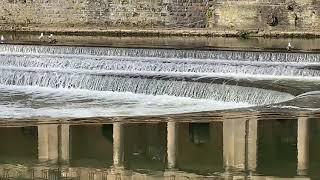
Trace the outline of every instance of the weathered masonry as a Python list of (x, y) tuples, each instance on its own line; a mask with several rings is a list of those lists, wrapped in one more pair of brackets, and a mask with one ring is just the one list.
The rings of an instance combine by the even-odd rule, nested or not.
[(82, 27), (90, 27), (98, 29), (119, 28), (130, 28), (134, 27), (143, 28), (194, 28), (207, 30), (238, 31), (244, 30), (265, 31), (270, 31), (274, 30), (290, 32), (294, 31), (307, 32), (314, 32), (320, 29), (320, 0), (0, 0), (0, 24), (2, 30), (19, 29), (23, 29), (27, 30), (30, 27), (39, 27), (72, 28), (81, 30)]

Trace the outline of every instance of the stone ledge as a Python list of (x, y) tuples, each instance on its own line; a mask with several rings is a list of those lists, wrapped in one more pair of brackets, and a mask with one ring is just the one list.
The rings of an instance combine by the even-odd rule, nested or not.
[(150, 37), (183, 36), (195, 36), (218, 37), (238, 37), (242, 38), (257, 37), (284, 37), (293, 38), (320, 38), (320, 32), (312, 31), (288, 31), (274, 30), (270, 31), (258, 30), (229, 30), (207, 29), (185, 28), (181, 29), (169, 28), (160, 28), (140, 29), (134, 28), (130, 29), (126, 28), (110, 28), (106, 29), (97, 27), (96, 28), (84, 27), (69, 27), (65, 28), (45, 27), (27, 27), (25, 28), (16, 29), (4, 28), (0, 29), (0, 33), (11, 33), (30, 34), (51, 33), (58, 35), (88, 35), (92, 36), (96, 35), (111, 36), (117, 37), (124, 36), (128, 37), (132, 36), (145, 37)]

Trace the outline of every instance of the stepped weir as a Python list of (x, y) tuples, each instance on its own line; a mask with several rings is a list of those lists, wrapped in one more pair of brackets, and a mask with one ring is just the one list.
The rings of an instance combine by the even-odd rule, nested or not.
[[(301, 81), (305, 81), (311, 83), (320, 82), (319, 54), (305, 53), (271, 52), (208, 50), (154, 49), (142, 48), (116, 48), (94, 47), (44, 46), (18, 45), (0, 45), (0, 90), (2, 94), (0, 106), (9, 110), (13, 108), (17, 112), (33, 109), (39, 109), (46, 107), (48, 112), (64, 103), (64, 110), (72, 107), (73, 115), (77, 108), (99, 108), (95, 111), (111, 106), (118, 108), (140, 105), (142, 109), (149, 105), (154, 109), (164, 109), (150, 114), (162, 114), (221, 109), (253, 106), (277, 103), (292, 99), (297, 95), (286, 89), (286, 84), (277, 85), (277, 81), (285, 81), (291, 84)], [(147, 115), (151, 113), (136, 108), (135, 112), (142, 111), (146, 113), (136, 114), (129, 112), (98, 114), (102, 116), (127, 115)], [(254, 85), (256, 81), (262, 81), (272, 88)], [(33, 106), (25, 102), (33, 99)], [(14, 117), (7, 114), (0, 114), (4, 117)], [(116, 100), (115, 96), (122, 98), (122, 102)], [(192, 107), (200, 107), (188, 109), (188, 105)], [(224, 104), (219, 109), (218, 104)], [(99, 103), (105, 105), (99, 107)], [(185, 105), (186, 109), (180, 109)], [(177, 109), (172, 111), (166, 109)]]

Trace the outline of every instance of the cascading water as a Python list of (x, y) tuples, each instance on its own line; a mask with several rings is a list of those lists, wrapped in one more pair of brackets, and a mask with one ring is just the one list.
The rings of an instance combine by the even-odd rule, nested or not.
[(318, 77), (320, 74), (318, 63), (320, 56), (313, 54), (301, 54), (250, 52), (208, 51), (193, 51), (193, 53), (186, 50), (171, 50), (139, 49), (122, 49), (78, 47), (50, 47), (42, 46), (38, 47), (26, 46), (1, 46), (0, 49), (1, 66), (26, 67), (52, 68), (73, 69), (106, 70), (137, 71), (176, 72), (174, 73), (184, 72), (207, 73), (225, 73), (232, 74), (236, 76), (240, 74), (251, 75), (272, 75), (276, 78), (280, 78), (286, 76), (297, 77)]
[(6, 70), (0, 70), (2, 75), (0, 78), (0, 84), (6, 85), (29, 86), (34, 86), (58, 88), (67, 88), (84, 89), (100, 91), (131, 92), (141, 94), (162, 95), (166, 95), (182, 97), (187, 97), (207, 99), (213, 99), (218, 101), (237, 102), (246, 102), (252, 104), (263, 104), (279, 102), (287, 98), (287, 96), (283, 97), (284, 93), (277, 92), (269, 90), (247, 87), (243, 87), (220, 84), (193, 82), (188, 81), (166, 80), (153, 78), (133, 77), (128, 76), (120, 77), (116, 74), (101, 75), (81, 73), (79, 74), (72, 72), (67, 72), (47, 71), (43, 72), (35, 71), (21, 71), (8, 69)]
[(130, 48), (116, 48), (82, 47), (74, 47), (54, 46), (56, 47), (48, 46), (42, 46), (20, 45), (0, 45), (0, 52), (5, 53), (40, 54), (49, 54), (80, 55), (111, 56), (145, 57), (175, 58), (208, 59), (219, 59), (232, 60), (255, 61), (282, 62), (319, 62), (320, 54), (304, 53), (263, 52), (229, 51), (219, 51), (185, 50), (152, 49), (146, 49), (138, 48), (134, 49)]
[[(0, 78), (2, 109), (7, 109), (6, 113), (0, 115), (5, 117), (18, 116), (44, 116), (34, 109), (42, 109), (41, 112), (47, 112), (49, 117), (58, 112), (53, 110), (58, 108), (52, 104), (64, 104), (63, 108), (57, 109), (68, 109), (61, 116), (99, 116), (161, 114), (220, 109), (275, 103), (288, 100), (294, 97), (289, 94), (270, 90), (232, 85), (228, 85), (226, 81), (221, 84), (215, 83), (215, 74), (254, 75), (262, 76), (269, 75), (303, 77), (317, 77), (320, 73), (316, 68), (305, 68), (317, 66), (314, 62), (320, 57), (314, 54), (265, 53), (251, 52), (207, 51), (174, 50), (156, 49), (100, 48), (86, 47), (66, 47), (7, 45), (0, 45)], [(76, 109), (87, 109), (91, 107), (90, 113), (80, 115), (75, 113)], [(116, 112), (106, 107), (114, 107), (125, 110)], [(132, 108), (148, 104), (151, 108)], [(204, 76), (208, 76), (206, 82), (198, 80)], [(100, 96), (100, 100), (91, 98), (96, 95)], [(10, 115), (9, 111), (19, 112)], [(302, 62), (298, 64), (293, 62)]]

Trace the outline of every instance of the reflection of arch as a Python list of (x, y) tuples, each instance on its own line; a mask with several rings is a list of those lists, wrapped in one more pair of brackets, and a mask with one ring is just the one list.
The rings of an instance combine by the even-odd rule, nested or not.
[(89, 180), (105, 180), (109, 179), (114, 180), (120, 180), (124, 179), (127, 180), (131, 179), (138, 180), (156, 179), (173, 180), (188, 180), (211, 179), (255, 179), (274, 180), (278, 179), (295, 180), (311, 180), (307, 177), (296, 177), (286, 178), (274, 176), (268, 176), (236, 175), (221, 176), (209, 175), (200, 175), (192, 173), (181, 171), (170, 171), (162, 172), (154, 171), (151, 173), (146, 173), (123, 169), (90, 168), (78, 167), (52, 167), (38, 166), (34, 167), (20, 165), (20, 170), (15, 165), (5, 164), (0, 164), (0, 172), (2, 179), (38, 179), (49, 180), (66, 179)]
[(37, 137), (37, 132), (38, 134), (37, 129), (37, 128), (33, 126), (29, 126), (31, 127), (21, 127), (21, 129), (22, 133), (26, 136)]
[(204, 144), (208, 142), (209, 142), (210, 138), (210, 124), (208, 123), (190, 123), (189, 126), (189, 137), (191, 142), (195, 144)]
[[(224, 147), (224, 157), (227, 161), (224, 163), (229, 163), (230, 167), (236, 167), (243, 168), (254, 171), (256, 167), (257, 135), (257, 118), (245, 118), (241, 119), (237, 119), (227, 119), (223, 121), (223, 126), (224, 134), (223, 139)], [(198, 128), (207, 132), (207, 127), (213, 125), (210, 123), (190, 123), (189, 126), (184, 126), (178, 122), (170, 121), (167, 124), (167, 129), (168, 167), (173, 174), (177, 175), (177, 171), (174, 170), (177, 168), (176, 159), (180, 155), (176, 152), (178, 148), (183, 149), (184, 142), (182, 140), (179, 147), (177, 136), (180, 132), (185, 132), (184, 137), (188, 137), (188, 132), (193, 131), (194, 128)], [(47, 137), (46, 139), (48, 144), (42, 144), (46, 148), (54, 147), (50, 143), (56, 144), (55, 137), (57, 137), (58, 144), (54, 153), (58, 151), (59, 159), (62, 159), (62, 157), (69, 158), (69, 146), (62, 146), (65, 145), (69, 145), (69, 125), (63, 124), (58, 125), (52, 124), (38, 125), (39, 138)], [(122, 172), (124, 166), (123, 162), (124, 158), (123, 150), (124, 152), (124, 134), (126, 129), (122, 123), (117, 122), (113, 124), (109, 124), (102, 127), (100, 125), (93, 131), (98, 132), (101, 142), (106, 142), (104, 138), (107, 138), (109, 143), (110, 138), (113, 138), (112, 142), (114, 143), (114, 156), (115, 169), (122, 170), (113, 172)], [(298, 128), (293, 130), (294, 134), (297, 133), (297, 148), (298, 152), (297, 161), (297, 170), (299, 175), (305, 175), (306, 171), (309, 167), (309, 127), (310, 121), (305, 117), (299, 117), (297, 122)], [(212, 135), (217, 131), (208, 128), (208, 131), (211, 130), (211, 141), (214, 139)], [(296, 121), (289, 120), (290, 127), (292, 125), (296, 126)], [(259, 130), (262, 130), (263, 122), (261, 122)], [(272, 124), (277, 121), (264, 121)], [(273, 135), (275, 129), (268, 133)], [(50, 160), (50, 149), (47, 160)], [(21, 129), (16, 130), (21, 133)], [(101, 132), (103, 132), (103, 137), (101, 136)], [(185, 142), (189, 143), (187, 138)], [(108, 153), (103, 151), (104, 155)], [(160, 132), (164, 132), (162, 128)], [(100, 173), (99, 169), (96, 173)], [(85, 176), (88, 177), (87, 173)], [(283, 133), (281, 129), (279, 130)], [(295, 161), (296, 156), (294, 156)], [(294, 166), (294, 171), (296, 170)]]
[(113, 125), (111, 124), (103, 124), (101, 130), (103, 135), (109, 142), (113, 143)]
[(257, 169), (257, 173), (263, 173), (275, 175), (288, 174), (286, 175), (292, 176), (296, 175), (296, 157), (297, 153), (295, 143), (296, 145), (296, 131), (297, 125), (296, 120), (292, 119), (283, 119), (283, 121), (271, 120), (266, 120), (264, 119), (259, 121), (259, 137), (258, 142), (259, 148), (259, 155), (258, 159), (259, 163)]
[(140, 169), (157, 170), (161, 170), (166, 167), (166, 145), (167, 141), (166, 134), (166, 123), (130, 123), (124, 127), (125, 134), (124, 142), (125, 164), (126, 168), (133, 169)]

